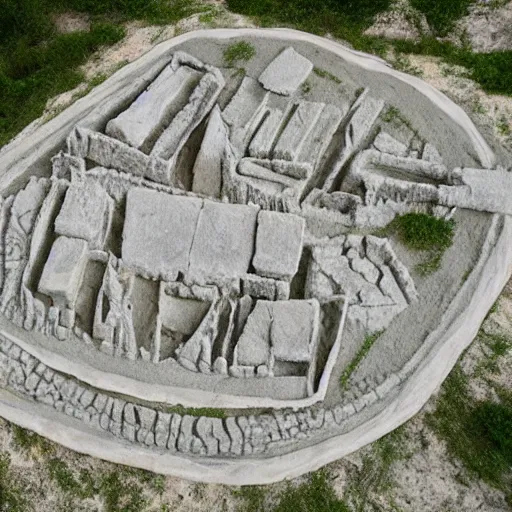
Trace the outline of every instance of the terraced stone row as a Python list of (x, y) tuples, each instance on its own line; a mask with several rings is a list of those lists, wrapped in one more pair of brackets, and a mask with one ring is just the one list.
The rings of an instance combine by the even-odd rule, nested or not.
[(92, 427), (106, 431), (119, 438), (150, 447), (186, 454), (206, 456), (235, 457), (262, 454), (314, 436), (324, 429), (337, 430), (350, 417), (386, 394), (399, 380), (395, 375), (391, 382), (389, 378), (375, 390), (350, 403), (330, 409), (316, 408), (295, 412), (278, 410), (268, 414), (219, 418), (185, 415), (153, 409), (99, 392), (53, 370), (12, 342), (0, 337), (0, 385), (22, 395), (52, 407), (57, 411), (82, 421)]

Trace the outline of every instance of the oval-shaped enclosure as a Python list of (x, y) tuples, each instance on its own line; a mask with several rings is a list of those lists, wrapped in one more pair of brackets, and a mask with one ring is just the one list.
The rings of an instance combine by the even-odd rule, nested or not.
[[(311, 471), (380, 437), (413, 416), (438, 387), (472, 339), (511, 273), (511, 177), (463, 110), (420, 79), (393, 70), (385, 62), (319, 37), (291, 30), (223, 29), (188, 33), (161, 44), (114, 75), (48, 123), (18, 137), (0, 152), (0, 415), (78, 451), (109, 460), (195, 480), (233, 484), (263, 484)], [(412, 248), (397, 234), (400, 218), (443, 225), (454, 237), (443, 254), (438, 246)]]

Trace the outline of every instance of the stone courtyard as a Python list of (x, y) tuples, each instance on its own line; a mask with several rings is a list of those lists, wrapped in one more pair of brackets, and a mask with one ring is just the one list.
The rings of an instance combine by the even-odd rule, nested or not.
[[(418, 79), (405, 78), (380, 62), (311, 35), (250, 30), (189, 33), (157, 47), (52, 121), (52, 131), (43, 127), (36, 141), (17, 139), (0, 155), (2, 199), (0, 217), (0, 373), (5, 417), (48, 436), (50, 424), (60, 425), (54, 440), (107, 459), (199, 480), (233, 483), (261, 483), (300, 474), (352, 451), (400, 425), (422, 406), (466, 347), (509, 276), (512, 174), (465, 114), (447, 98)], [(417, 255), (381, 229), (406, 213), (421, 213), (457, 222), (457, 236), (439, 271), (425, 278), (416, 271)], [(248, 40), (256, 54), (242, 71), (226, 67), (221, 56), (229, 44)], [(339, 380), (370, 335), (379, 338), (342, 387)], [(196, 408), (227, 409), (225, 417), (192, 412)], [(191, 411), (172, 411), (177, 404)]]

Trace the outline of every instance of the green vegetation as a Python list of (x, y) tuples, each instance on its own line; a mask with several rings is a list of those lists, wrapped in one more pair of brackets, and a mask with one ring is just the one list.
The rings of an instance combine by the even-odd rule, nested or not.
[(27, 508), (27, 501), (23, 498), (21, 489), (14, 483), (12, 476), (10, 473), (10, 457), (8, 453), (0, 453), (0, 510), (8, 512), (24, 512)]
[(340, 378), (340, 382), (343, 389), (348, 389), (349, 380), (351, 376), (361, 362), (366, 356), (372, 347), (383, 331), (379, 331), (374, 333), (367, 336), (366, 337), (361, 347), (357, 353), (348, 365), (344, 370)]
[(453, 240), (454, 226), (455, 224), (453, 220), (446, 220), (422, 213), (409, 213), (395, 218), (390, 225), (391, 229), (396, 231), (400, 239), (408, 248), (416, 250), (444, 250), (451, 246)]
[(75, 87), (84, 80), (84, 74), (78, 70), (78, 66), (84, 63), (88, 57), (101, 46), (118, 42), (124, 35), (124, 30), (120, 27), (107, 23), (94, 23), (89, 32), (80, 32), (68, 34), (52, 35), (37, 37), (32, 33), (18, 39), (7, 39), (3, 33), (0, 37), (0, 147), (34, 119), (41, 115), (49, 98)]
[(508, 353), (512, 348), (512, 343), (510, 339), (504, 335), (483, 333), (481, 332), (479, 335), (488, 350), (487, 358), (479, 364), (475, 371), (476, 375), (480, 376), (486, 373), (490, 373), (494, 374), (499, 373), (499, 369), (498, 362), (500, 358)]
[[(242, 506), (238, 510), (245, 512), (320, 512), (351, 512), (347, 505), (337, 497), (331, 483), (331, 476), (328, 471), (324, 469), (309, 475), (307, 481), (297, 486), (289, 484), (280, 492), (274, 494), (268, 488), (253, 486), (247, 486), (232, 492), (240, 501)], [(270, 508), (268, 504), (269, 500), (276, 504)]]
[(424, 261), (416, 266), (416, 270), (422, 275), (427, 275), (439, 269), (442, 261), (442, 257), (446, 249), (452, 245), (454, 233), (455, 223), (453, 220), (447, 220), (422, 213), (410, 213), (396, 217), (384, 230), (388, 233), (396, 233), (400, 241), (409, 248), (418, 251), (428, 251), (428, 255)]
[(390, 470), (393, 464), (398, 461), (405, 459), (409, 456), (404, 447), (404, 439), (406, 426), (402, 426), (376, 441), (372, 446), (372, 450), (363, 459), (363, 465), (355, 477), (350, 483), (346, 491), (346, 499), (351, 507), (351, 512), (364, 512), (367, 510), (377, 510), (376, 508), (368, 507), (371, 503), (371, 494), (376, 496), (381, 495), (389, 491), (393, 486), (393, 482)]
[(261, 26), (287, 26), (322, 35), (328, 33), (336, 37), (348, 41), (358, 49), (383, 55), (386, 46), (385, 42), (378, 38), (362, 35), (363, 30), (371, 25), (376, 14), (387, 9), (391, 2), (387, 0), (322, 0), (315, 1), (307, 0), (228, 0), (227, 5), (230, 10), (246, 15), (255, 17)]
[(411, 0), (411, 6), (416, 9), (425, 14), (428, 23), (438, 36), (446, 36), (453, 29), (455, 22), (467, 14), (469, 7), (475, 0)]
[(255, 47), (251, 44), (244, 41), (240, 41), (232, 44), (225, 49), (223, 54), (224, 60), (228, 67), (233, 67), (237, 63), (241, 61), (247, 62), (254, 57), (256, 53)]
[(35, 433), (13, 424), (11, 428), (14, 444), (23, 451), (31, 452), (38, 455), (48, 455), (54, 452), (54, 447), (52, 443), (45, 438)]
[(472, 477), (481, 478), (489, 484), (511, 495), (512, 491), (511, 479), (512, 473), (512, 449), (510, 433), (512, 429), (512, 403), (508, 402), (497, 403), (489, 401), (483, 401), (477, 402), (471, 397), (468, 386), (468, 378), (457, 365), (443, 385), (437, 408), (434, 413), (428, 416), (428, 422), (440, 437), (446, 441), (449, 453), (461, 461)]
[(301, 90), (303, 94), (307, 94), (312, 90), (312, 86), (310, 82), (306, 80), (306, 81), (302, 83), (301, 88)]
[(132, 482), (127, 485), (127, 482), (123, 481), (120, 476), (120, 471), (113, 471), (106, 476), (101, 480), (99, 491), (105, 502), (105, 512), (139, 512), (145, 509), (148, 500), (144, 497), (143, 490), (140, 486)]
[(179, 404), (178, 405), (167, 407), (166, 410), (167, 413), (175, 413), (180, 415), (199, 416), (203, 416), (215, 418), (225, 418), (226, 414), (225, 410), (216, 408), (187, 408)]
[(288, 512), (292, 511), (297, 512), (351, 512), (346, 504), (337, 497), (332, 486), (329, 473), (325, 470), (320, 470), (310, 475), (308, 481), (296, 487), (289, 484), (280, 497), (279, 502), (272, 512)]
[(314, 67), (313, 71), (316, 75), (322, 78), (328, 79), (338, 84), (342, 84), (342, 80), (340, 79), (335, 75), (326, 70), (320, 68)]
[(468, 71), (468, 77), (478, 83), (486, 92), (499, 94), (512, 95), (512, 50), (491, 52), (492, 53), (476, 53), (466, 46), (459, 47), (447, 42), (443, 42), (431, 37), (425, 37), (419, 41), (394, 41), (393, 45), (396, 51), (403, 53), (419, 54), (439, 57), (448, 63), (465, 67)]

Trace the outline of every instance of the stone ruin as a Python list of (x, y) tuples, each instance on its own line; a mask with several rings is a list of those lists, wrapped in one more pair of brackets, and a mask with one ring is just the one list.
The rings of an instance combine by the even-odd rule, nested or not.
[[(96, 130), (78, 122), (68, 135), (64, 147), (51, 158), (51, 176), (30, 178), (18, 191), (2, 198), (0, 217), (0, 312), (9, 322), (2, 332), (0, 367), (4, 386), (128, 442), (190, 455), (226, 457), (289, 451), (337, 429), (357, 413), (386, 397), (406, 376), (391, 372), (372, 389), (334, 407), (307, 408), (324, 399), (348, 328), (368, 335), (383, 330), (419, 298), (414, 280), (388, 239), (372, 234), (404, 212), (425, 212), (449, 219), (457, 208), (504, 214), (512, 213), (510, 172), (446, 166), (437, 147), (415, 135), (407, 145), (377, 125), (387, 106), (369, 87), (359, 90), (351, 102), (336, 105), (304, 98), (302, 86), (313, 71), (314, 64), (291, 45), (284, 45), (258, 76), (237, 78), (178, 49), (144, 90)], [(226, 408), (232, 395), (274, 410), (273, 414), (237, 415), (222, 419), (167, 412), (96, 389), (49, 367), (30, 353), (30, 339), (38, 335), (53, 340), (53, 348), (72, 344), (96, 353), (118, 373), (126, 364), (140, 364), (147, 368), (163, 366), (193, 390), (212, 390), (222, 381)], [(281, 407), (304, 408), (297, 412), (280, 412)], [(230, 85), (234, 93), (219, 100)]]

